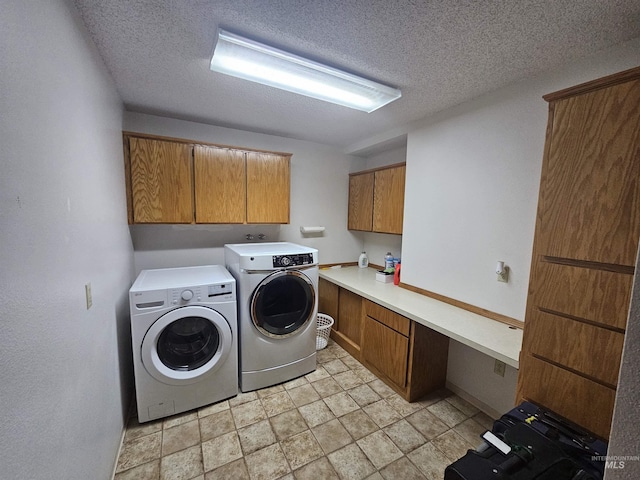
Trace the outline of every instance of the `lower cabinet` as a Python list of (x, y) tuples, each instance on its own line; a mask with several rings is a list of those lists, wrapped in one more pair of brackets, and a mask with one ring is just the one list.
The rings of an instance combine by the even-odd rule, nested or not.
[(341, 346), (383, 381), (408, 401), (414, 401), (428, 393), (444, 387), (446, 378), (449, 338), (390, 310), (326, 280), (320, 278), (319, 289), (319, 312), (332, 316), (335, 321), (331, 334), (332, 339)]
[(339, 321), (336, 333), (339, 338), (339, 342), (349, 353), (357, 358), (361, 355), (362, 331), (362, 325), (363, 321), (362, 314), (362, 297), (344, 288), (339, 288), (339, 294), (338, 315)]
[(346, 289), (340, 287), (324, 279), (320, 278), (319, 283), (319, 313), (323, 313), (329, 315), (334, 319), (334, 323), (331, 333), (331, 337), (348, 352), (353, 356), (359, 360), (360, 358), (360, 349), (362, 330), (362, 297)]
[(366, 316), (364, 321), (366, 334), (363, 340), (362, 357), (362, 361), (366, 366), (371, 367), (379, 373), (383, 375), (397, 387), (402, 389), (406, 387), (406, 383), (409, 349), (409, 338), (399, 333), (370, 317)]

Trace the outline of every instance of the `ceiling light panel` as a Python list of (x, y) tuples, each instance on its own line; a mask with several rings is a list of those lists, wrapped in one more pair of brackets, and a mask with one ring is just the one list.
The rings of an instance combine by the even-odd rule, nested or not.
[(310, 97), (370, 113), (402, 96), (400, 90), (354, 75), (254, 41), (223, 30), (218, 30), (217, 40), (210, 66), (211, 70)]

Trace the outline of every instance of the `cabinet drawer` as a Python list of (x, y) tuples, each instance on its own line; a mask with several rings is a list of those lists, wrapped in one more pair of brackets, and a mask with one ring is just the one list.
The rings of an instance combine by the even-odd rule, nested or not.
[(541, 308), (585, 319), (625, 330), (633, 280), (633, 275), (608, 271), (557, 264), (541, 261), (536, 264), (535, 281), (536, 288), (533, 294), (534, 304)]
[(578, 375), (526, 354), (522, 359), (527, 372), (527, 378), (522, 387), (521, 394), (524, 399), (532, 401), (553, 411), (605, 439), (609, 437), (616, 391)]
[(370, 317), (365, 317), (365, 330), (366, 334), (363, 337), (362, 353), (365, 364), (369, 364), (386, 376), (396, 385), (403, 389), (406, 385), (408, 356), (409, 346), (409, 339)]
[(566, 318), (541, 312), (535, 312), (527, 322), (528, 333), (530, 337), (530, 351), (535, 354), (597, 379), (602, 382), (615, 386), (617, 381), (624, 338), (623, 334)]
[(400, 333), (405, 336), (409, 336), (411, 320), (375, 303), (365, 299), (365, 315), (371, 317), (379, 322)]

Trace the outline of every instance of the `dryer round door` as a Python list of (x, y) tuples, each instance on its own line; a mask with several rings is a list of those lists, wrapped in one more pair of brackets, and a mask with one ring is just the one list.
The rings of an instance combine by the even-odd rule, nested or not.
[(232, 348), (232, 332), (225, 318), (215, 310), (202, 306), (187, 306), (170, 311), (156, 320), (146, 333), (141, 346), (142, 361), (147, 372), (160, 382), (172, 385), (183, 385), (192, 384), (213, 373), (227, 360)]
[(251, 316), (254, 326), (264, 335), (271, 338), (284, 338), (294, 335), (303, 329), (313, 320), (316, 300), (316, 293), (312, 281), (300, 271), (292, 270), (278, 271), (264, 278), (256, 288), (251, 299)]

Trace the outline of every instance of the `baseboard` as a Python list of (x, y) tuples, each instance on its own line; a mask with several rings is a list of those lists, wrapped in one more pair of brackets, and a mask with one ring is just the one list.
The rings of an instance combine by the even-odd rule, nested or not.
[(470, 394), (459, 387), (453, 384), (448, 381), (446, 381), (445, 385), (447, 389), (454, 393), (486, 414), (492, 418), (497, 419), (501, 417), (505, 412), (499, 412), (480, 400)]
[(126, 429), (127, 425), (125, 424), (122, 432), (120, 441), (119, 445), (113, 466), (111, 479), (114, 480), (115, 478), (118, 462), (122, 448), (126, 431)]
[(128, 424), (133, 414), (135, 406), (135, 393), (131, 399), (129, 408), (127, 409), (126, 416), (124, 420), (124, 424), (118, 448), (113, 467), (112, 472), (111, 480), (114, 480), (115, 478), (117, 467), (125, 437)]

